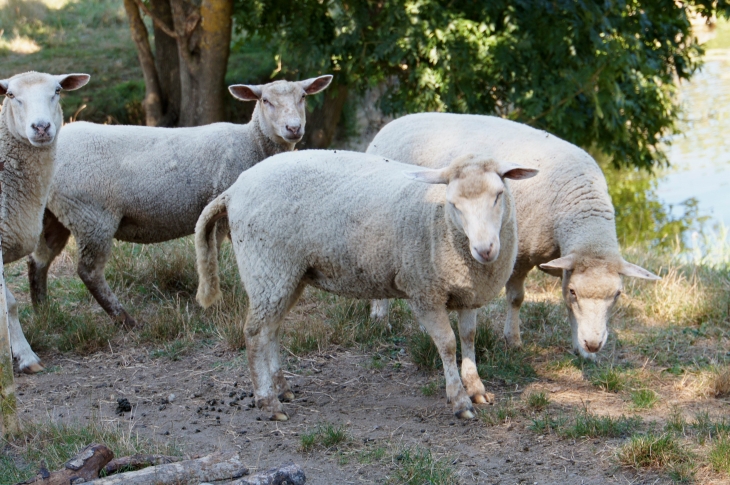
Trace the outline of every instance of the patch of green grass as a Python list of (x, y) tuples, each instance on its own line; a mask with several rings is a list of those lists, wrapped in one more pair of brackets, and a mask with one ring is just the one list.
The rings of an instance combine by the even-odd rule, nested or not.
[(429, 397), (434, 395), (438, 392), (439, 388), (440, 387), (438, 382), (436, 381), (432, 381), (427, 384), (421, 387), (421, 391), (423, 395)]
[(185, 339), (180, 339), (166, 344), (163, 348), (154, 350), (150, 354), (152, 358), (166, 358), (172, 361), (177, 361), (183, 356), (187, 354), (189, 350), (193, 347), (193, 342)]
[(620, 370), (613, 367), (602, 368), (590, 374), (590, 382), (595, 386), (609, 392), (620, 392), (625, 386), (625, 380)]
[(563, 416), (554, 417), (546, 411), (543, 414), (531, 420), (532, 422), (528, 427), (533, 431), (542, 434), (548, 434), (554, 432), (558, 432), (568, 420)]
[(56, 422), (25, 423), (18, 434), (11, 436), (8, 440), (12, 445), (0, 449), (0, 483), (16, 483), (35, 475), (42, 463), (50, 470), (59, 469), (64, 463), (86, 446), (92, 443), (103, 443), (111, 449), (115, 456), (128, 456), (136, 453), (151, 454), (180, 455), (182, 453), (172, 445), (161, 445), (141, 438), (116, 424), (93, 419), (87, 424), (64, 424)]
[(715, 471), (726, 474), (726, 475), (730, 476), (730, 436), (723, 436), (713, 441), (708, 456), (710, 463)]
[(627, 436), (633, 431), (642, 423), (642, 419), (638, 417), (630, 417), (622, 416), (615, 418), (608, 416), (598, 416), (586, 410), (578, 415), (572, 425), (566, 427), (560, 431), (560, 434), (566, 437), (571, 438), (590, 437), (588, 438), (605, 437), (620, 437)]
[(618, 459), (621, 464), (637, 469), (648, 468), (663, 469), (670, 473), (675, 481), (684, 481), (690, 479), (694, 472), (690, 461), (692, 456), (688, 451), (684, 449), (673, 435), (667, 433), (659, 435), (650, 433), (633, 435), (628, 442), (620, 447), (617, 454)]
[(543, 391), (538, 392), (531, 392), (527, 398), (527, 406), (531, 409), (537, 411), (541, 411), (548, 407), (550, 401), (548, 395)]
[(493, 406), (482, 408), (478, 410), (478, 415), (482, 422), (490, 426), (502, 424), (515, 417), (518, 415), (518, 411), (512, 399), (508, 399), (499, 402)]
[(388, 483), (397, 484), (455, 485), (459, 483), (455, 470), (449, 465), (447, 459), (436, 459), (430, 450), (419, 448), (405, 448), (395, 456), (396, 466), (393, 476), (389, 478)]
[(654, 407), (659, 398), (656, 392), (650, 389), (638, 389), (631, 392), (631, 398), (633, 406), (637, 409), (650, 409)]
[(329, 423), (320, 423), (315, 428), (304, 433), (300, 437), (300, 445), (303, 452), (308, 452), (318, 448), (330, 449), (339, 447), (337, 445), (345, 444), (350, 438), (345, 426), (343, 425), (336, 425)]
[(408, 350), (412, 361), (420, 368), (430, 370), (438, 369), (442, 367), (442, 363), (437, 349), (430, 336), (425, 332), (419, 330), (413, 333), (408, 340)]
[(680, 409), (674, 408), (671, 412), (669, 416), (665, 425), (665, 431), (669, 433), (680, 435), (684, 435), (686, 429), (688, 425)]
[(358, 461), (361, 463), (366, 464), (378, 462), (384, 459), (386, 455), (386, 448), (379, 446), (375, 446), (377, 447), (367, 449), (362, 451), (358, 454)]

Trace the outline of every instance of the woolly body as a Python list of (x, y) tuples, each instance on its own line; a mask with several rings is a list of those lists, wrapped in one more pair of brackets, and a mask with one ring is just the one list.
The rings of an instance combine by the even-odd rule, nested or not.
[[(572, 255), (574, 265), (566, 272), (556, 268), (542, 268), (557, 276), (563, 276), (565, 299), (568, 304), (573, 332), (573, 345), (584, 357), (591, 358), (607, 339), (606, 322), (609, 310), (621, 285), (619, 274), (640, 270), (646, 273), (642, 277), (653, 279), (653, 275), (638, 267), (623, 269), (625, 265), (632, 266), (622, 260), (616, 235), (614, 210), (601, 169), (585, 151), (555, 136), (519, 123), (488, 116), (439, 113), (422, 113), (402, 117), (386, 125), (368, 146), (367, 153), (388, 157), (404, 162), (432, 168), (444, 167), (454, 158), (467, 152), (496, 159), (521, 163), (541, 171), (538, 177), (510, 185), (515, 202), (519, 239), (515, 268), (506, 289), (510, 305), (504, 334), (511, 345), (520, 345), (519, 322), (519, 309), (524, 297), (524, 279), (532, 268), (563, 256)], [(574, 273), (590, 275), (582, 284), (585, 325), (579, 325), (571, 307), (571, 289), (567, 286)], [(374, 313), (388, 312), (382, 301), (374, 305)], [(591, 298), (602, 301), (590, 305)]]
[[(104, 279), (104, 267), (111, 251), (113, 239), (141, 243), (158, 243), (192, 234), (201, 211), (213, 199), (231, 185), (242, 172), (269, 156), (292, 149), (304, 134), (305, 96), (321, 91), (330, 83), (331, 75), (309, 80), (296, 82), (277, 81), (263, 86), (234, 85), (230, 87), (231, 93), (240, 99), (257, 101), (251, 121), (244, 125), (220, 123), (190, 128), (164, 128), (133, 126), (110, 126), (79, 122), (67, 126), (58, 142), (57, 169), (48, 201), (43, 238), (47, 244), (40, 244), (29, 260), (29, 274), (32, 300), (35, 304), (46, 299), (48, 268), (73, 233), (80, 250), (78, 273), (94, 297), (113, 319), (129, 327), (137, 323), (124, 309)], [(226, 233), (225, 224), (219, 224), (220, 233)]]
[[(457, 309), (476, 323), (476, 309), (497, 296), (511, 272), (516, 252), (516, 235), (513, 205), (509, 190), (505, 189), (499, 239), (502, 249), (491, 264), (479, 264), (470, 253), (470, 241), (445, 214), (446, 186), (409, 181), (403, 173), (413, 167), (378, 157), (352, 152), (311, 150), (278, 155), (242, 174), (238, 181), (204, 210), (196, 228), (196, 245), (200, 282), (198, 300), (206, 307), (219, 297), (214, 221), (227, 211), (238, 267), (249, 299), (249, 313), (245, 328), (252, 378), (264, 380), (255, 389), (258, 405), (279, 417), (283, 411), (267, 380), (265, 366), (257, 366), (257, 356), (265, 354), (276, 362), (270, 367), (277, 393), (284, 394), (289, 390), (279, 368), (277, 341), (280, 321), (307, 285), (355, 298), (407, 298), (440, 349), (447, 379), (447, 392), (457, 415), (469, 417), (471, 405), (468, 397), (484, 403), (486, 394), (474, 367), (461, 372), (470, 396), (466, 395), (456, 372), (454, 335), (449, 325), (446, 309)], [(468, 355), (473, 353), (473, 327), (460, 334)], [(268, 350), (258, 339), (271, 340), (276, 350)]]

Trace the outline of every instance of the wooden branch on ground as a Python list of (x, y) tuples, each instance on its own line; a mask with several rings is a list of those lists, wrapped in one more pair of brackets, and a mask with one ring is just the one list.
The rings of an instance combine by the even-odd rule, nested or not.
[(103, 467), (113, 459), (113, 452), (105, 446), (100, 444), (92, 444), (85, 448), (65, 464), (63, 469), (54, 472), (50, 472), (43, 467), (37, 476), (17, 485), (66, 485), (80, 483), (98, 478), (99, 472)]
[(163, 455), (150, 455), (137, 454), (113, 459), (104, 467), (104, 474), (108, 476), (123, 471), (132, 471), (147, 467), (173, 463), (183, 461), (183, 457), (178, 457)]
[(189, 460), (155, 466), (136, 471), (119, 474), (86, 482), (74, 482), (74, 485), (125, 485), (175, 485), (180, 483), (229, 480), (233, 480), (248, 474), (248, 469), (242, 465), (239, 454), (228, 453), (230, 454), (214, 454), (193, 460)]
[(261, 473), (256, 474), (230, 483), (229, 485), (304, 485), (306, 481), (305, 473), (299, 465), (293, 463), (289, 463), (280, 467), (273, 468)]

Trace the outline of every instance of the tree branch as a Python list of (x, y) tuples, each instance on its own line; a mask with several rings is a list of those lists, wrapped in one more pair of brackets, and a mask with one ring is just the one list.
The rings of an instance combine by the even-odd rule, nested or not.
[(155, 24), (161, 30), (167, 35), (173, 38), (178, 38), (178, 34), (174, 31), (170, 29), (168, 25), (161, 19), (154, 15), (146, 6), (142, 0), (133, 0), (137, 5), (146, 15), (152, 19)]

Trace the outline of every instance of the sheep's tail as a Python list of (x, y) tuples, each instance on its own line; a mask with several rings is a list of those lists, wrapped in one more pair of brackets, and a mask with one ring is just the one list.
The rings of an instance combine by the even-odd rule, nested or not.
[(230, 196), (225, 193), (220, 195), (205, 207), (196, 224), (195, 233), (195, 240), (197, 267), (199, 278), (198, 289), (196, 299), (205, 309), (221, 298), (220, 283), (218, 263), (218, 245), (216, 239), (216, 222), (227, 215), (227, 203)]

